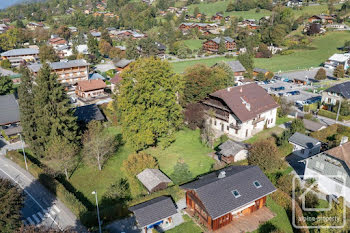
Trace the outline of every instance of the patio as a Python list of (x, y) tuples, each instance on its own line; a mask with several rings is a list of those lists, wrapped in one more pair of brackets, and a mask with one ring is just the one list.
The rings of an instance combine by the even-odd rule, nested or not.
[(275, 214), (265, 206), (265, 207), (262, 208), (250, 214), (245, 216), (244, 215), (233, 219), (233, 221), (229, 224), (215, 231), (215, 233), (234, 233), (251, 232), (259, 228), (260, 225), (275, 217)]

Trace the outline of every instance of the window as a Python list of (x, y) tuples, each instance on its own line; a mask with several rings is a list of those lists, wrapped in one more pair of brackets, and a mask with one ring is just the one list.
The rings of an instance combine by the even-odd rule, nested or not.
[(235, 198), (237, 198), (241, 196), (239, 192), (237, 190), (233, 190), (232, 193), (233, 194)]
[(255, 181), (253, 182), (255, 187), (257, 188), (261, 188), (262, 187), (260, 183), (258, 182), (260, 181)]
[(227, 127), (227, 131), (229, 131), (229, 126), (227, 125), (226, 129)]
[(215, 127), (217, 123), (215, 119), (214, 122)]

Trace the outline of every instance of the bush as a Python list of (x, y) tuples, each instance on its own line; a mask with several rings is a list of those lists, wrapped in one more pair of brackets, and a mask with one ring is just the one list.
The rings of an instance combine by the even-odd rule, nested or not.
[(292, 50), (285, 50), (280, 53), (282, 55), (289, 55), (294, 53), (294, 51)]

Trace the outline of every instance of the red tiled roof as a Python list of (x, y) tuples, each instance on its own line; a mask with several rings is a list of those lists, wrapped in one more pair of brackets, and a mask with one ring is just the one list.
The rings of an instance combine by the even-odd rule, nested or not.
[(330, 155), (341, 160), (345, 162), (350, 169), (350, 142), (347, 142), (340, 146), (332, 148), (332, 149), (326, 151), (325, 153)]
[(118, 74), (117, 74), (113, 77), (115, 78), (113, 78), (109, 81), (114, 84), (117, 84), (121, 82), (122, 81), (122, 77)]
[(222, 100), (239, 119), (243, 122), (250, 120), (256, 117), (260, 114), (278, 107), (279, 106), (269, 94), (261, 87), (255, 83), (243, 85), (240, 86), (232, 87), (228, 89), (223, 89), (209, 95), (212, 97), (218, 98)]
[(104, 81), (100, 79), (95, 79), (97, 80), (89, 80), (81, 81), (77, 83), (77, 87), (79, 90), (86, 91), (90, 91), (105, 88), (106, 86), (105, 82)]

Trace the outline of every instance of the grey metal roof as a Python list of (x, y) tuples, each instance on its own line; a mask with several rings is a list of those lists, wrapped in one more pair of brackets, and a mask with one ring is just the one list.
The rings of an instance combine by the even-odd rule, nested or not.
[(8, 94), (10, 95), (6, 95), (0, 96), (0, 125), (6, 125), (11, 123), (15, 123), (20, 121), (20, 117), (19, 106), (14, 95), (12, 94)]
[(242, 64), (237, 60), (233, 61), (227, 61), (226, 64), (231, 68), (233, 72), (246, 72), (246, 70)]
[(333, 92), (339, 94), (340, 94), (346, 99), (350, 99), (350, 81), (342, 83), (333, 86), (325, 90), (327, 92)]
[(115, 66), (121, 68), (123, 68), (130, 64), (130, 63), (134, 61), (134, 60), (121, 59), (121, 60), (116, 63)]
[(169, 217), (177, 213), (177, 211), (175, 205), (170, 197), (165, 196), (161, 196), (134, 206), (130, 207), (129, 210), (133, 212), (136, 218), (138, 225), (142, 228), (157, 222), (161, 220)]
[(317, 131), (323, 128), (324, 127), (326, 127), (326, 125), (322, 124), (321, 123), (306, 119), (303, 119), (303, 123), (305, 128), (306, 129), (313, 132)]
[(302, 147), (310, 149), (314, 147), (318, 144), (321, 143), (320, 141), (316, 139), (300, 133), (299, 132), (295, 132), (289, 139), (288, 141), (292, 143), (296, 144)]
[[(210, 216), (215, 219), (239, 208), (271, 193), (275, 191), (276, 189), (267, 177), (263, 173), (258, 166), (231, 166), (226, 168), (210, 173), (201, 177), (197, 180), (181, 186), (181, 188), (189, 190), (194, 190)], [(237, 190), (241, 196), (237, 198), (232, 194), (232, 190)], [(223, 178), (218, 178), (218, 176), (222, 171), (226, 172), (226, 176)], [(261, 188), (256, 188), (253, 182), (257, 181), (261, 184)]]
[(104, 115), (102, 113), (96, 104), (91, 104), (89, 105), (88, 105), (76, 107), (74, 114), (77, 118), (78, 121), (87, 123), (93, 120), (104, 121), (105, 119)]
[[(73, 60), (57, 62), (50, 63), (50, 65), (51, 69), (55, 70), (60, 69), (64, 69), (76, 67), (86, 66), (91, 65), (82, 59), (78, 60)], [(41, 69), (42, 65), (43, 64), (37, 63), (30, 65), (27, 67), (33, 72), (37, 72)]]
[[(223, 38), (225, 42), (234, 42), (234, 38), (233, 40), (231, 37), (222, 37)], [(211, 40), (218, 44), (220, 43), (221, 39), (221, 37), (215, 37), (217, 38), (215, 38)]]
[(256, 72), (260, 73), (264, 73), (264, 74), (268, 72), (268, 70), (260, 68), (254, 68), (253, 71)]
[(232, 141), (233, 140), (228, 140), (219, 146), (220, 151), (220, 155), (221, 154), (225, 156), (229, 156), (234, 155), (243, 150), (246, 150), (247, 148), (247, 147), (244, 143)]
[(28, 48), (23, 48), (21, 49), (15, 49), (11, 50), (1, 53), (1, 56), (21, 56), (35, 54), (39, 54), (39, 50), (38, 49)]
[[(16, 135), (17, 134), (22, 133), (22, 126), (18, 125), (20, 126), (13, 126), (11, 125), (10, 127), (2, 126), (2, 130), (3, 129), (5, 134), (8, 136)], [(1, 126), (0, 128), (1, 130)]]
[(105, 80), (105, 76), (104, 78), (101, 74), (97, 73), (92, 73), (94, 74), (89, 75), (89, 80), (100, 79)]
[(169, 178), (158, 169), (151, 169), (147, 168), (137, 175), (137, 177), (144, 186), (150, 191), (160, 184), (163, 183), (170, 183), (171, 181)]

